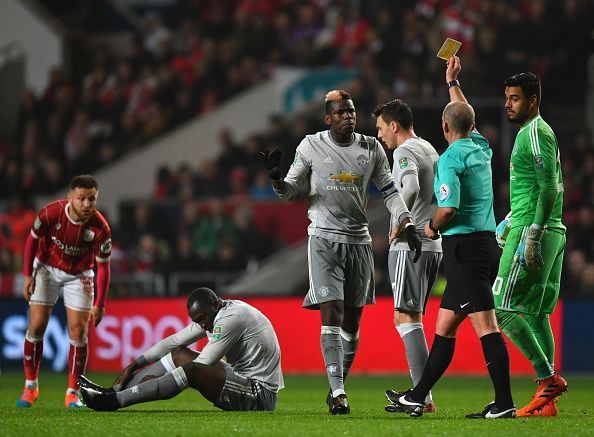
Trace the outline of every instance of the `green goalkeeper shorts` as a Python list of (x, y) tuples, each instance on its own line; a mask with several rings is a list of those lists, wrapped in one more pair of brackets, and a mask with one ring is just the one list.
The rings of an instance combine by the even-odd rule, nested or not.
[(560, 229), (545, 229), (541, 242), (541, 251), (544, 264), (539, 270), (528, 271), (520, 267), (519, 259), (513, 259), (523, 234), (527, 232), (528, 227), (519, 226), (514, 228), (509, 232), (500, 261), (497, 277), (492, 287), (496, 309), (534, 315), (553, 313), (558, 299), (564, 251), (566, 240), (564, 230)]

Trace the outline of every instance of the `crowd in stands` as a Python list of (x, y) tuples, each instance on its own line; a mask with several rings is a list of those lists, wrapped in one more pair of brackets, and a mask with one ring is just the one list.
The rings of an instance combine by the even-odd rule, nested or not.
[[(502, 80), (514, 72), (532, 70), (544, 80), (543, 114), (559, 135), (565, 181), (565, 222), (569, 229), (563, 285), (575, 294), (594, 296), (594, 246), (589, 238), (594, 216), (594, 149), (587, 130), (567, 131), (547, 115), (547, 108), (564, 105), (583, 108), (588, 56), (592, 52), (591, 21), (592, 6), (587, 0), (547, 1), (452, 0), (382, 1), (313, 0), (296, 2), (282, 0), (179, 0), (165, 15), (146, 14), (141, 32), (134, 36), (126, 54), (114, 54), (106, 47), (93, 47), (84, 74), (74, 78), (67, 68), (53, 70), (42, 96), (27, 90), (23, 97), (19, 124), (15, 140), (0, 147), (0, 197), (1, 201), (0, 272), (20, 270), (21, 228), (27, 229), (28, 215), (20, 213), (31, 196), (56, 193), (73, 174), (92, 172), (178, 125), (212, 110), (221, 102), (267, 78), (280, 64), (304, 67), (358, 67), (359, 77), (348, 86), (358, 111), (357, 132), (375, 135), (374, 122), (369, 116), (374, 105), (398, 97), (415, 101), (445, 101), (447, 92), (443, 84), (443, 66), (434, 56), (445, 36), (462, 41), (463, 85), (468, 97), (502, 97)], [(254, 201), (275, 200), (268, 178), (259, 161), (258, 151), (280, 147), (284, 153), (284, 171), (290, 166), (297, 143), (307, 134), (322, 130), (321, 109), (312, 115), (271, 116), (268, 129), (238, 141), (230, 128), (220, 132), (218, 159), (158, 170), (153, 198), (134, 207), (115, 227), (114, 268), (123, 272), (189, 270), (198, 271), (239, 271), (264, 258), (282, 244), (282, 239), (258, 234), (251, 225)], [(495, 151), (494, 168), (506, 169), (508, 160), (500, 146), (501, 114), (497, 111), (479, 126)], [(414, 108), (417, 131), (443, 152), (444, 142), (440, 133), (439, 112), (419, 113)], [(498, 220), (508, 211), (506, 170), (495, 172), (496, 212)], [(177, 205), (173, 219), (154, 205), (173, 201)]]

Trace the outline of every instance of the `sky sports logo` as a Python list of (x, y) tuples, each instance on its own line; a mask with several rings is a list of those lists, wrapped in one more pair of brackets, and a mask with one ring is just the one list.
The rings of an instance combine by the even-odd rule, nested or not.
[[(50, 363), (51, 369), (57, 372), (64, 371), (66, 367), (70, 345), (70, 341), (67, 329), (66, 324), (61, 322), (59, 318), (55, 316), (51, 316), (44, 337), (44, 345), (42, 362)], [(20, 314), (7, 316), (2, 322), (1, 330), (3, 339), (2, 350), (2, 360), (14, 360), (22, 363), (23, 355), (23, 343), (28, 324), (28, 320), (26, 314)]]
[[(122, 316), (106, 315), (90, 340), (90, 362), (94, 360), (100, 368), (105, 361), (117, 362), (117, 367), (122, 368), (138, 357), (147, 349), (160, 340), (184, 328), (191, 321), (172, 315), (164, 315), (155, 321), (151, 321), (146, 317), (139, 315)], [(42, 365), (50, 365), (51, 369), (57, 372), (66, 371), (70, 342), (66, 322), (55, 316), (51, 316), (44, 338)], [(2, 322), (1, 329), (3, 339), (2, 350), (2, 361), (12, 361), (17, 367), (22, 364), (23, 354), (23, 342), (28, 323), (26, 314), (8, 315)]]

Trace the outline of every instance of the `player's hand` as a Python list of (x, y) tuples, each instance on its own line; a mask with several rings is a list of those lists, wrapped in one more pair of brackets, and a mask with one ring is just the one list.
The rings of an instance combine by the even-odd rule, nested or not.
[(97, 327), (101, 321), (105, 313), (105, 307), (93, 306), (90, 313), (90, 317), (92, 318), (94, 322), (94, 326)]
[(425, 235), (429, 238), (433, 240), (436, 240), (440, 238), (441, 236), (440, 232), (432, 230), (429, 224), (430, 223), (426, 223), (424, 229)]
[(389, 244), (391, 244), (401, 235), (404, 228), (405, 227), (401, 225), (391, 230), (389, 237)]
[(27, 302), (28, 301), (29, 301), (34, 291), (35, 287), (35, 277), (33, 276), (24, 276), (23, 291), (23, 296)]
[(134, 373), (135, 369), (135, 363), (132, 363), (122, 371), (120, 375), (116, 379), (113, 384), (114, 390), (119, 391), (125, 389), (128, 383), (132, 377)]
[(411, 222), (405, 225), (404, 231), (406, 236), (407, 242), (411, 251), (414, 250), (415, 254), (413, 261), (415, 263), (417, 262), (421, 254), (422, 246), (422, 242), (419, 235), (416, 231), (414, 224)]
[(511, 215), (511, 210), (506, 216), (497, 226), (495, 234), (497, 242), (500, 248), (504, 248), (506, 240), (508, 234), (511, 229), (512, 220)]
[(446, 83), (452, 82), (458, 78), (458, 75), (461, 70), (461, 65), (459, 57), (454, 55), (448, 60), (447, 65), (445, 77), (446, 77)]
[(518, 259), (521, 267), (527, 270), (539, 270), (544, 264), (541, 247), (541, 241), (544, 230), (544, 228), (533, 223), (529, 229), (527, 234), (521, 241), (515, 254), (515, 258)]
[(280, 180), (282, 176), (281, 173), (280, 164), (282, 155), (282, 151), (280, 149), (276, 149), (271, 153), (267, 150), (259, 153), (262, 160), (266, 168), (271, 179), (275, 181)]

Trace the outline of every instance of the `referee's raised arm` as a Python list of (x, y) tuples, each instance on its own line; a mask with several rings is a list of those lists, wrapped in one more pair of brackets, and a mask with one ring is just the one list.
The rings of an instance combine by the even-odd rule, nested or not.
[(461, 70), (461, 65), (460, 60), (458, 56), (454, 56), (449, 59), (447, 63), (446, 74), (446, 81), (448, 88), (451, 103), (452, 102), (461, 102), (468, 103), (468, 102), (463, 93), (461, 87), (461, 85), (458, 79), (458, 75)]

